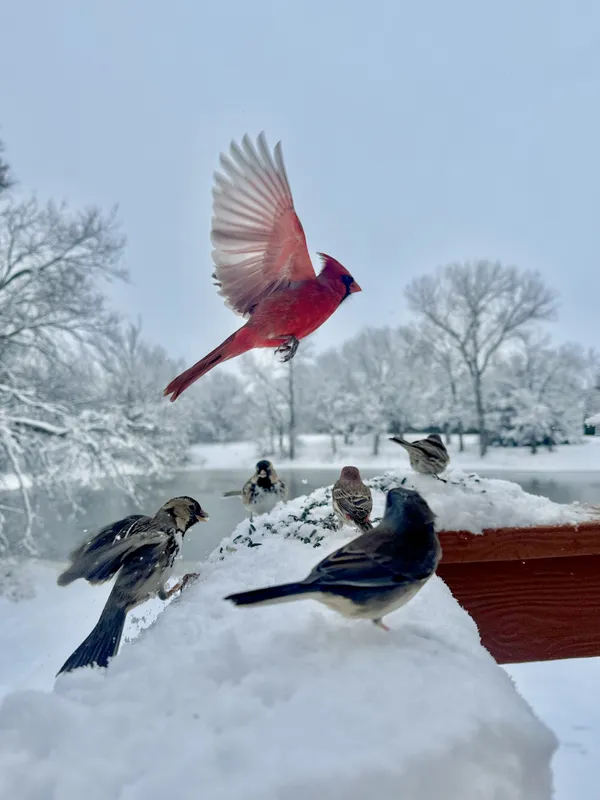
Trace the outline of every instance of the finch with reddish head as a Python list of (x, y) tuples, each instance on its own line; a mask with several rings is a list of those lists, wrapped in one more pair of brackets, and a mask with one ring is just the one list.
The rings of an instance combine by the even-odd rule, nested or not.
[(332, 502), (333, 510), (343, 524), (352, 524), (362, 531), (368, 531), (373, 527), (370, 518), (373, 504), (371, 490), (363, 483), (358, 468), (351, 466), (347, 466), (342, 469), (340, 477), (332, 487)]

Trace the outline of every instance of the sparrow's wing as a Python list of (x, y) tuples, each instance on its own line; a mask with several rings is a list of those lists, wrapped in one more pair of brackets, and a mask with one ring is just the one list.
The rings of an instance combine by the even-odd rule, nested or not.
[(255, 475), (247, 481), (244, 485), (242, 489), (241, 494), (243, 502), (248, 503), (251, 499), (254, 494), (256, 485), (257, 475)]
[(127, 537), (135, 532), (137, 521), (151, 518), (139, 515), (131, 515), (121, 520), (112, 523), (102, 528), (89, 540), (85, 542), (73, 550), (70, 556), (71, 561), (75, 561), (85, 553), (89, 553), (98, 550), (104, 549), (115, 542)]
[(398, 546), (396, 533), (375, 533), (364, 534), (333, 553), (318, 564), (303, 583), (312, 583), (323, 586), (340, 584), (362, 587), (390, 587), (408, 584), (429, 576), (436, 567), (437, 549), (433, 546), (420, 554), (403, 553)]
[(426, 440), (419, 440), (417, 444), (420, 446), (421, 450), (428, 454), (438, 458), (449, 458), (449, 455), (444, 445), (434, 440), (424, 439)]
[(127, 518), (104, 528), (92, 539), (75, 550), (71, 555), (71, 564), (57, 579), (58, 585), (66, 585), (79, 578), (83, 578), (92, 584), (101, 583), (111, 579), (122, 566), (125, 560), (130, 554), (146, 544), (160, 543), (166, 535), (160, 523), (154, 518), (136, 515), (137, 519)]
[(168, 553), (169, 538), (164, 535), (161, 539), (143, 543), (140, 547), (126, 554), (122, 561), (122, 565), (118, 573), (113, 592), (118, 598), (121, 604), (130, 607), (146, 600), (146, 596), (140, 596), (140, 589), (147, 588), (150, 580), (158, 586), (161, 582), (161, 575), (172, 562), (177, 553)]
[(290, 282), (315, 278), (315, 272), (311, 262), (302, 225), (296, 213), (279, 143), (275, 147), (273, 154), (269, 151), (264, 134), (260, 133), (257, 141), (258, 151), (246, 134), (243, 138), (241, 147), (232, 141), (231, 157), (221, 154), (220, 162), (225, 174), (216, 172), (214, 176), (212, 232), (214, 273), (215, 282), (228, 307), (243, 316), (251, 315), (258, 303), (276, 288)]
[(332, 492), (333, 499), (342, 514), (346, 517), (363, 525), (368, 519), (372, 510), (372, 499), (370, 491), (367, 487), (357, 487), (342, 483), (334, 484)]

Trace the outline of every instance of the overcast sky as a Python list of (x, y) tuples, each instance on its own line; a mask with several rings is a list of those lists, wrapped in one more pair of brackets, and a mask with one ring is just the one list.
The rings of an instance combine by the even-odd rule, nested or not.
[(297, 210), (304, 225), (311, 254), (325, 250), (346, 265), (363, 288), (313, 337), (318, 348), (334, 344), (366, 324), (398, 324), (408, 319), (402, 289), (411, 278), (450, 261), (486, 257), (540, 270), (549, 284), (561, 292), (561, 311), (555, 337), (600, 345), (600, 5), (597, 1), (507, 0), (490, 4), (475, 0), (307, 0), (289, 3), (282, 0), (97, 0), (5, 0), (0, 9), (0, 130), (9, 160), (22, 185), (76, 204), (120, 205), (120, 217), (129, 242), (126, 257), (133, 285), (114, 290), (119, 309), (144, 318), (146, 335), (188, 361), (198, 359), (239, 325), (240, 319), (225, 308), (212, 285), (210, 252), (211, 184), (219, 153), (235, 138), (265, 130), (271, 145), (281, 138)]

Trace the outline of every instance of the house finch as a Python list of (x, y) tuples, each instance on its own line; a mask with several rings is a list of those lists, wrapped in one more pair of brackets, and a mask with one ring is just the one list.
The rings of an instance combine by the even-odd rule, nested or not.
[(382, 621), (383, 616), (407, 603), (434, 573), (441, 556), (441, 548), (434, 526), (434, 515), (425, 501), (417, 492), (403, 488), (394, 488), (388, 492), (384, 516), (378, 526), (337, 550), (320, 562), (303, 581), (238, 593), (224, 598), (238, 605), (264, 605), (310, 598), (318, 601), (348, 618), (372, 620), (379, 627), (388, 630)]
[(434, 433), (429, 435), (426, 439), (417, 440), (413, 442), (409, 442), (401, 437), (391, 437), (390, 440), (395, 442), (402, 446), (408, 453), (411, 466), (417, 472), (421, 474), (428, 474), (437, 476), (446, 469), (449, 463), (450, 459), (448, 452), (439, 435)]
[(220, 161), (226, 175), (217, 172), (214, 177), (212, 229), (214, 280), (228, 307), (248, 319), (247, 323), (201, 360), (173, 380), (164, 392), (173, 401), (196, 380), (218, 364), (255, 348), (275, 348), (285, 362), (293, 357), (301, 340), (318, 329), (350, 294), (361, 290), (348, 271), (335, 258), (319, 253), (324, 266), (317, 277), (311, 262), (303, 229), (295, 210), (279, 142), (271, 155), (263, 132), (257, 139), (258, 152), (246, 134), (240, 147), (232, 141), (230, 159), (222, 153)]
[(351, 466), (347, 466), (342, 469), (340, 477), (332, 487), (332, 505), (334, 511), (343, 524), (351, 523), (364, 532), (373, 528), (369, 518), (372, 510), (372, 496), (370, 488), (363, 483), (358, 468)]
[(278, 477), (272, 462), (264, 459), (256, 463), (256, 470), (254, 474), (244, 485), (241, 491), (235, 490), (223, 493), (223, 497), (241, 496), (242, 501), (251, 518), (255, 514), (269, 513), (279, 501), (284, 501), (288, 495), (288, 488), (284, 481)]
[(117, 575), (115, 583), (96, 626), (60, 669), (58, 674), (94, 664), (105, 667), (118, 650), (127, 613), (138, 605), (155, 595), (164, 601), (196, 575), (189, 574), (167, 591), (165, 586), (187, 530), (197, 522), (208, 520), (208, 515), (194, 498), (178, 496), (164, 504), (153, 517), (133, 515), (104, 527), (94, 537), (77, 548), (70, 556), (71, 564), (57, 579), (57, 584), (64, 587), (80, 577), (92, 584), (103, 583)]

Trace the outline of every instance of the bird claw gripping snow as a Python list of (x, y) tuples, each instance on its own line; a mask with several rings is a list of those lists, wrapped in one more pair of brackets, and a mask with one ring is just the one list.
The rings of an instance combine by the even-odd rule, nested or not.
[(275, 353), (281, 356), (280, 360), (282, 364), (289, 362), (296, 354), (299, 345), (299, 341), (295, 336), (291, 336), (282, 344), (276, 348)]
[(181, 582), (182, 586), (181, 585), (182, 590), (188, 583), (193, 582), (200, 578), (200, 573), (187, 573), (183, 578)]

